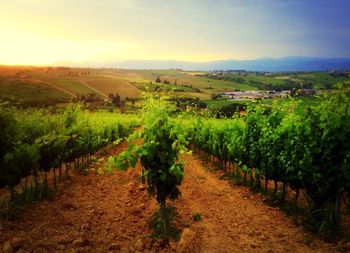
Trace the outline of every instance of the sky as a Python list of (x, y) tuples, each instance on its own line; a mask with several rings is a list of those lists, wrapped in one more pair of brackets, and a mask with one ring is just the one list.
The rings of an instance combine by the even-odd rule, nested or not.
[(350, 0), (345, 0), (0, 0), (0, 64), (21, 65), (48, 65), (63, 62), (108, 62), (130, 60), (161, 60), (204, 61), (230, 59), (254, 59), (264, 57), (300, 56), (317, 57), (350, 57)]

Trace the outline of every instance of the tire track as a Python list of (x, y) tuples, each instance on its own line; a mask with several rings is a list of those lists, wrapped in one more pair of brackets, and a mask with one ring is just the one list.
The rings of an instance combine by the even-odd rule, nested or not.
[(39, 83), (45, 84), (51, 87), (61, 91), (67, 94), (72, 97), (76, 97), (76, 94), (73, 93), (63, 88), (53, 84), (46, 81), (45, 81), (38, 79), (28, 79), (28, 80)]

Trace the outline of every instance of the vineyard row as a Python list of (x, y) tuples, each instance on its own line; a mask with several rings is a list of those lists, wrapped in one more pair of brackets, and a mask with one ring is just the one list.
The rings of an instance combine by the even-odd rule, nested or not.
[(0, 136), (0, 188), (10, 187), (11, 191), (11, 197), (13, 201), (16, 196), (16, 187), (24, 178), (26, 183), (25, 190), (27, 190), (28, 177), (34, 182), (34, 189), (41, 189), (47, 187), (47, 174), (52, 170), (54, 175), (54, 182), (56, 187), (56, 169), (59, 168), (59, 179), (62, 175), (62, 167), (69, 168), (78, 164), (79, 168), (83, 163), (87, 163), (92, 155), (102, 148), (128, 135), (138, 123), (136, 116), (128, 116), (102, 112), (94, 113), (85, 112), (77, 108), (70, 107), (59, 113), (52, 114), (44, 110), (20, 110), (3, 107), (0, 107), (0, 124), (2, 132)]
[(252, 182), (257, 188), (261, 187), (262, 178), (266, 183), (266, 189), (268, 180), (273, 180), (276, 186), (279, 181), (283, 184), (283, 196), (287, 185), (296, 191), (296, 199), (301, 189), (305, 193), (311, 213), (310, 220), (318, 231), (326, 235), (340, 232), (341, 206), (343, 196), (348, 194), (350, 190), (350, 122), (349, 112), (350, 102), (348, 95), (341, 92), (323, 98), (322, 102), (318, 105), (310, 108), (300, 107), (296, 101), (290, 104), (276, 105), (269, 109), (258, 104), (249, 107), (244, 116), (240, 115), (232, 119), (211, 119), (199, 117), (181, 121), (182, 131), (193, 146), (200, 149), (205, 155), (215, 157), (224, 168), (229, 164), (233, 164), (237, 173), (244, 176), (245, 182), (248, 175)]

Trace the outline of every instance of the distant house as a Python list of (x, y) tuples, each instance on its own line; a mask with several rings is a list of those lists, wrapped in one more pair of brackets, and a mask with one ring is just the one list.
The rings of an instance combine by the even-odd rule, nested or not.
[(262, 98), (264, 97), (264, 95), (262, 91), (232, 91), (230, 92), (225, 92), (221, 93), (221, 96), (224, 98), (239, 100), (253, 99)]
[(226, 93), (221, 93), (221, 97), (223, 98), (230, 99), (234, 98), (233, 95)]

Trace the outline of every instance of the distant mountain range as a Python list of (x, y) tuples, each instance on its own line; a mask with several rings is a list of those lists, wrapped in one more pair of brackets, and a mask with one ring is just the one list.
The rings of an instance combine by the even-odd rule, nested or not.
[(214, 61), (202, 62), (177, 61), (169, 60), (132, 60), (120, 62), (98, 62), (100, 63), (88, 62), (75, 63), (69, 62), (63, 62), (55, 64), (56, 65), (78, 67), (98, 67), (113, 68), (136, 69), (169, 69), (173, 68), (187, 70), (200, 70), (204, 71), (217, 70), (236, 70), (259, 71), (277, 72), (296, 71), (307, 71), (350, 70), (350, 58), (324, 58), (302, 57), (284, 57), (280, 58), (262, 58), (251, 60), (234, 60), (236, 59)]
[(227, 60), (203, 62), (199, 63), (195, 62), (177, 61), (158, 61), (150, 60), (152, 61), (141, 60), (127, 61), (116, 64), (116, 67), (132, 69), (162, 69), (177, 68), (187, 70), (237, 70), (260, 71), (269, 71), (273, 72), (286, 71), (315, 71), (338, 70), (350, 70), (350, 58), (343, 59), (341, 58), (319, 58), (297, 57), (285, 57), (281, 58), (263, 58), (252, 60)]

